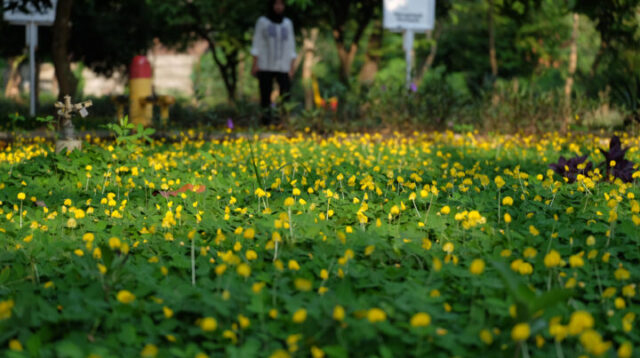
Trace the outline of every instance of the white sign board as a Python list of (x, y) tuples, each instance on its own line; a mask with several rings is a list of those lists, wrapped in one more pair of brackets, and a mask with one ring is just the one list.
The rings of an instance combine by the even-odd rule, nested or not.
[(394, 31), (412, 30), (416, 32), (420, 32), (434, 29), (435, 17), (435, 0), (384, 0), (384, 28)]
[[(52, 6), (47, 8), (43, 6), (39, 9), (35, 6), (31, 4), (26, 5), (26, 12), (21, 11), (21, 9), (17, 8), (5, 11), (3, 15), (4, 20), (14, 25), (25, 25), (26, 42), (29, 47), (30, 83), (30, 114), (33, 118), (36, 114), (36, 91), (33, 89), (38, 86), (35, 75), (36, 71), (36, 61), (35, 57), (38, 44), (38, 26), (52, 26), (55, 20), (57, 0), (50, 0)], [(8, 7), (9, 1), (3, 0), (4, 7)]]
[[(43, 5), (39, 11), (34, 5), (30, 4), (26, 5), (27, 12), (23, 12), (18, 8), (5, 11), (3, 15), (4, 20), (12, 24), (20, 24), (25, 25), (30, 23), (34, 23), (37, 25), (41, 25), (48, 26), (53, 25), (55, 18), (57, 0), (51, 0), (52, 7), (46, 9)], [(9, 0), (3, 0), (5, 8), (9, 4)]]

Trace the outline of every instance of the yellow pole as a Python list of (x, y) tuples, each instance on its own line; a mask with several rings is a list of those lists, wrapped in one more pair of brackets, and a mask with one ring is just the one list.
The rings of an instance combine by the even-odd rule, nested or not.
[(144, 99), (152, 95), (152, 74), (151, 65), (145, 56), (136, 56), (133, 60), (130, 69), (130, 80), (129, 84), (130, 94), (130, 105), (129, 112), (130, 122), (134, 124), (141, 124), (146, 127), (151, 126), (153, 115), (153, 105)]

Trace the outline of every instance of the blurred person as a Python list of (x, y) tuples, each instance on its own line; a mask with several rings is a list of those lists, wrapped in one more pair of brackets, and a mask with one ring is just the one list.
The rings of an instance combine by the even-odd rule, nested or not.
[(262, 115), (262, 124), (267, 125), (272, 124), (273, 118), (271, 103), (271, 95), (273, 88), (273, 81), (277, 80), (281, 98), (286, 100), (290, 94), (291, 80), (295, 71), (295, 60), (297, 56), (296, 52), (294, 30), (291, 20), (284, 16), (285, 7), (284, 0), (268, 0), (267, 15), (260, 17), (257, 21), (253, 38), (251, 53), (253, 57), (252, 75), (257, 77), (259, 81)]

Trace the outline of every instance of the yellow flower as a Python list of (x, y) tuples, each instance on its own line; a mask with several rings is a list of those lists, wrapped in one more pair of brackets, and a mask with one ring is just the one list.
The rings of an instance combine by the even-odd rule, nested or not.
[(368, 310), (366, 315), (368, 320), (372, 323), (380, 322), (386, 320), (386, 314), (382, 309), (378, 308), (373, 308), (369, 310)]
[(251, 228), (248, 228), (248, 229), (244, 231), (243, 236), (246, 239), (253, 239), (255, 236), (255, 229)]
[(518, 267), (518, 272), (522, 275), (528, 275), (532, 274), (533, 270), (533, 266), (530, 263), (526, 262), (522, 262)]
[(324, 351), (321, 349), (315, 346), (312, 346), (311, 349), (311, 353), (313, 358), (323, 358), (325, 355)]
[(502, 199), (502, 205), (506, 206), (510, 206), (513, 205), (513, 199), (509, 196), (507, 196)]
[(147, 344), (143, 349), (141, 352), (141, 357), (146, 358), (152, 358), (156, 357), (158, 353), (158, 349), (155, 345), (151, 344)]
[(77, 223), (75, 219), (73, 218), (69, 218), (66, 223), (66, 225), (67, 227), (72, 229), (77, 227)]
[(244, 329), (248, 328), (250, 326), (250, 322), (249, 318), (245, 317), (245, 316), (240, 314), (239, 316), (238, 314), (238, 322), (241, 328)]
[(469, 269), (471, 273), (475, 275), (479, 275), (483, 273), (485, 266), (485, 262), (481, 259), (475, 259), (471, 264), (470, 269)]
[(269, 356), (269, 358), (289, 358), (291, 357), (289, 353), (286, 351), (281, 349), (276, 351)]
[(290, 197), (289, 197), (285, 199), (284, 204), (285, 207), (289, 207), (294, 205), (295, 203), (295, 202), (294, 198)]
[(572, 255), (570, 256), (569, 261), (571, 267), (583, 267), (584, 265), (584, 261), (582, 257), (584, 253), (584, 252), (579, 253), (581, 254)]
[(9, 349), (13, 351), (23, 351), (23, 348), (20, 342), (21, 341), (19, 341), (15, 339), (11, 339), (9, 343)]
[(619, 348), (617, 352), (617, 357), (620, 358), (628, 358), (632, 357), (633, 349), (633, 347), (629, 341), (625, 341), (627, 342), (622, 343)]
[(333, 314), (333, 319), (337, 321), (341, 321), (343, 320), (345, 316), (345, 312), (344, 308), (340, 305), (338, 305), (334, 307)]
[(447, 254), (451, 254), (454, 250), (454, 246), (453, 244), (454, 243), (448, 242), (443, 245), (443, 251), (449, 253)]
[(431, 322), (431, 318), (429, 314), (422, 312), (418, 312), (420, 313), (417, 313), (412, 317), (410, 322), (411, 326), (416, 327), (424, 327), (428, 326)]
[(443, 206), (445, 207), (441, 208), (440, 213), (444, 215), (448, 215), (449, 214), (451, 210), (449, 206)]
[(512, 339), (515, 341), (523, 341), (529, 338), (530, 334), (530, 327), (528, 323), (517, 323), (513, 328), (511, 334)]
[(483, 329), (479, 334), (481, 340), (487, 345), (491, 345), (493, 342), (493, 336), (489, 330), (487, 329)]
[(505, 213), (504, 215), (504, 219), (505, 223), (509, 224), (510, 222), (511, 224), (512, 219), (511, 215), (509, 213)]
[(245, 278), (249, 277), (251, 273), (251, 268), (248, 264), (244, 263), (241, 263), (236, 269), (237, 273), (241, 276)]
[(98, 263), (97, 266), (99, 271), (102, 275), (106, 274), (107, 270), (106, 266), (102, 264)]
[(85, 217), (85, 211), (81, 209), (77, 209), (74, 211), (74, 215), (75, 219), (81, 219)]
[(172, 317), (174, 313), (173, 310), (166, 306), (164, 306), (163, 309), (163, 313), (165, 317), (166, 318), (168, 319)]
[(4, 301), (0, 301), (0, 321), (3, 320), (9, 319), (11, 316), (12, 312), (11, 312), (14, 306), (15, 305), (13, 300), (11, 298), (10, 300)]
[(25, 200), (26, 196), (25, 193), (21, 192), (17, 195), (18, 200)]
[(293, 314), (292, 321), (295, 323), (302, 323), (306, 320), (307, 316), (307, 312), (306, 309), (299, 309)]
[(231, 341), (234, 345), (237, 341), (237, 336), (233, 331), (229, 330), (225, 330), (223, 333), (223, 337), (231, 340)]
[(552, 250), (545, 256), (544, 261), (544, 263), (546, 267), (550, 268), (555, 267), (561, 265), (562, 260), (560, 255), (557, 251), (553, 250)]
[(290, 260), (288, 263), (288, 267), (291, 271), (292, 270), (296, 271), (300, 269), (300, 267), (297, 261), (293, 260)]
[(258, 256), (256, 252), (257, 251), (251, 250), (247, 250), (245, 254), (245, 256), (249, 261), (254, 260), (256, 260)]
[(124, 290), (120, 290), (117, 294), (116, 299), (120, 302), (124, 304), (128, 304), (132, 303), (135, 299), (136, 297), (130, 291)]
[(505, 182), (501, 176), (496, 176), (494, 180), (495, 183), (498, 189), (499, 189), (505, 185)]
[(611, 346), (611, 342), (606, 342), (602, 341), (602, 337), (599, 333), (593, 330), (588, 330), (580, 335), (580, 341), (584, 348), (590, 353), (595, 356), (599, 356), (605, 353)]
[(297, 278), (294, 280), (294, 284), (297, 290), (305, 292), (310, 291), (313, 287), (313, 285), (311, 281), (303, 278)]
[(524, 250), (523, 255), (526, 258), (535, 258), (537, 254), (537, 250), (535, 248), (531, 247), (528, 247)]
[(120, 239), (116, 237), (113, 237), (109, 239), (109, 247), (113, 250), (120, 248), (121, 244), (121, 243)]
[(211, 332), (216, 330), (217, 328), (217, 322), (215, 318), (211, 317), (204, 317), (200, 322), (200, 327), (203, 331), (207, 332)]
[(594, 320), (592, 316), (589, 312), (585, 311), (576, 311), (572, 313), (568, 327), (570, 335), (579, 335), (584, 331), (593, 327), (594, 325)]
[(624, 280), (628, 280), (630, 278), (630, 274), (628, 270), (624, 269), (623, 267), (619, 267), (614, 273), (615, 278), (620, 281)]

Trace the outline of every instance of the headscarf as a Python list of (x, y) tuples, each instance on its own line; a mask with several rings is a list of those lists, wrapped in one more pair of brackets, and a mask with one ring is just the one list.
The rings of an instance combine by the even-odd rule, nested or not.
[(268, 0), (267, 17), (268, 19), (274, 23), (282, 23), (282, 22), (284, 18), (284, 14), (277, 14), (274, 9), (274, 6), (277, 0)]

